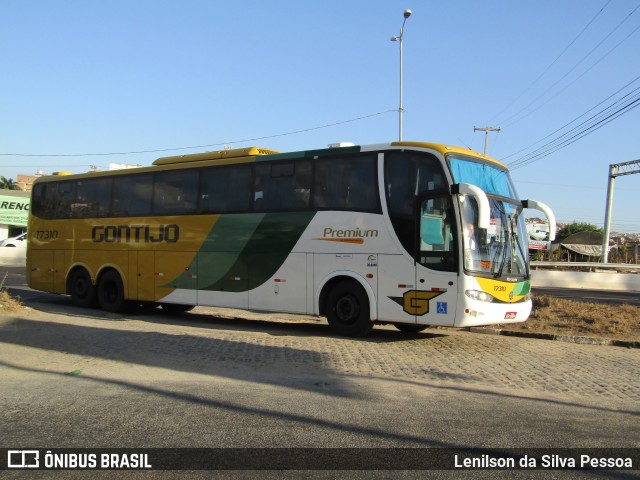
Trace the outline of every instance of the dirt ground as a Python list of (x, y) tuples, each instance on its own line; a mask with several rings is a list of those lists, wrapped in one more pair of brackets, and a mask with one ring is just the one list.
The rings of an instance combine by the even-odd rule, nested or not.
[(594, 337), (639, 342), (640, 338), (640, 307), (629, 305), (611, 305), (561, 299), (553, 297), (540, 296), (533, 299), (533, 310), (529, 320), (523, 323), (498, 326), (497, 328), (508, 330), (561, 335)]

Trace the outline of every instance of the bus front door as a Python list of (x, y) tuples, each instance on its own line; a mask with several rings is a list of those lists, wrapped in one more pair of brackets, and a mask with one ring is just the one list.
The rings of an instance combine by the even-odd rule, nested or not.
[(454, 325), (458, 291), (458, 252), (453, 208), (451, 195), (447, 193), (435, 194), (431, 193), (420, 197), (418, 204), (417, 220), (416, 271), (415, 291), (408, 300), (412, 311), (416, 316), (416, 323), (434, 325)]

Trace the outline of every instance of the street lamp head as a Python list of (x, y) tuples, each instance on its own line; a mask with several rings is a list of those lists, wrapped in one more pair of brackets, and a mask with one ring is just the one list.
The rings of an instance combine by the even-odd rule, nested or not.
[(404, 18), (407, 19), (412, 15), (412, 11), (410, 9), (406, 9), (404, 12)]
[(399, 38), (396, 36), (392, 36), (390, 39), (390, 41), (398, 41)]

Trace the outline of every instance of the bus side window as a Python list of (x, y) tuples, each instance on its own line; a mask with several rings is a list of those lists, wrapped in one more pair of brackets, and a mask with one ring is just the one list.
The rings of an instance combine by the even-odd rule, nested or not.
[(66, 182), (61, 182), (55, 185), (51, 185), (52, 189), (47, 189), (47, 200), (52, 202), (53, 214), (53, 218), (59, 219), (70, 218), (71, 216), (71, 208), (75, 198), (76, 182), (72, 181), (64, 181)]
[(316, 163), (314, 183), (313, 202), (314, 207), (324, 209), (373, 211), (378, 209), (375, 161), (375, 156), (362, 156), (342, 158), (320, 159)]
[(254, 191), (254, 210), (259, 211), (299, 210), (308, 208), (311, 185), (311, 164), (309, 160), (292, 161), (262, 164), (255, 166)]
[(151, 214), (151, 201), (153, 189), (153, 174), (141, 174), (118, 178), (118, 181), (114, 182), (113, 191), (112, 215), (117, 216), (147, 216)]
[(350, 173), (350, 195), (347, 204), (348, 209), (361, 210), (367, 210), (377, 208), (377, 196), (375, 164), (372, 159), (364, 158), (359, 161), (353, 163)]
[(200, 213), (216, 213), (239, 212), (248, 210), (250, 203), (251, 181), (251, 165), (238, 165), (234, 166), (215, 167), (203, 170), (201, 175), (200, 208)]
[(195, 213), (197, 209), (198, 181), (198, 170), (179, 170), (156, 173), (154, 182), (153, 205), (152, 211), (154, 215), (190, 214)]
[(42, 218), (47, 219), (51, 218), (53, 212), (49, 212), (49, 205), (46, 196), (47, 191), (50, 187), (49, 184), (41, 183), (34, 185), (32, 193), (31, 208), (31, 212), (35, 215)]
[(112, 178), (98, 178), (94, 179), (78, 180), (76, 188), (76, 198), (72, 208), (72, 218), (94, 218), (105, 217), (109, 215), (111, 204), (111, 198)]

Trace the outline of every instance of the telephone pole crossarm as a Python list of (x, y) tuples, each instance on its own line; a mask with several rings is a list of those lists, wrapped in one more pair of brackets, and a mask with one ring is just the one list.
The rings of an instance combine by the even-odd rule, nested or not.
[(488, 136), (489, 132), (500, 132), (502, 128), (496, 127), (475, 127), (474, 125), (474, 132), (479, 131), (484, 131), (485, 133), (484, 154), (485, 155), (487, 155), (488, 147)]

